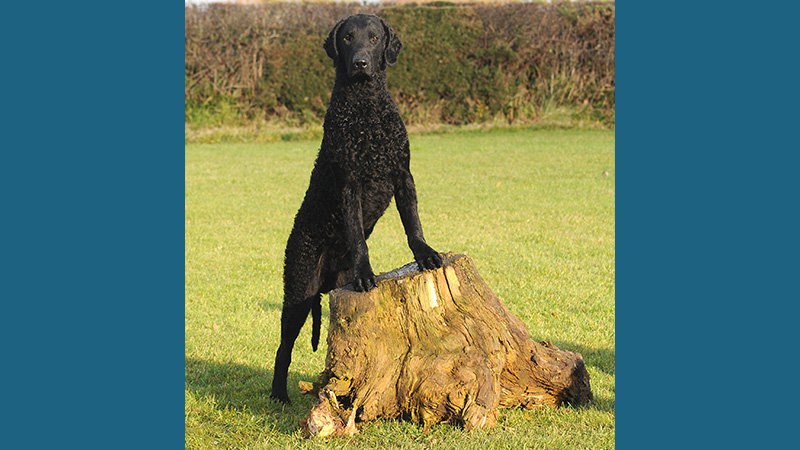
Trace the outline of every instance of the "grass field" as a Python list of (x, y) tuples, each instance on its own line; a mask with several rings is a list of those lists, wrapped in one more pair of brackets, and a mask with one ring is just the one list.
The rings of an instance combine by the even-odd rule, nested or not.
[[(534, 410), (503, 410), (497, 427), (466, 434), (457, 427), (440, 423), (424, 433), (420, 425), (404, 421), (383, 421), (360, 424), (362, 433), (352, 438), (305, 440), (298, 427), (315, 400), (297, 395), (297, 381), (314, 379), (324, 367), (328, 306), (323, 296), (323, 339), (316, 354), (310, 350), (310, 325), (302, 329), (288, 377), (292, 406), (279, 405), (268, 400), (273, 360), (279, 339), (283, 251), (296, 212), (304, 194), (319, 144), (315, 141), (262, 144), (217, 144), (185, 146), (185, 349), (186, 367), (185, 436), (187, 449), (365, 448), (544, 449), (605, 449), (615, 447), (615, 140), (613, 130), (499, 130), (411, 136), (412, 169), (417, 185), (421, 221), (429, 244), (438, 250), (469, 254), (492, 291), (526, 324), (533, 340), (548, 340), (561, 348), (582, 353), (589, 371), (596, 400), (587, 407)], [(396, 210), (392, 204), (369, 240), (371, 262), (376, 273), (390, 270), (413, 260)]]

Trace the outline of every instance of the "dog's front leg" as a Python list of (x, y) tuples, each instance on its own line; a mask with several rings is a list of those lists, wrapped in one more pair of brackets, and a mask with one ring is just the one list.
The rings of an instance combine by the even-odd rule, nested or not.
[(354, 278), (352, 283), (355, 290), (360, 292), (368, 291), (377, 285), (376, 279), (370, 264), (368, 250), (364, 233), (361, 199), (361, 188), (358, 182), (353, 181), (346, 184), (342, 193), (342, 203), (345, 235), (353, 260)]
[(427, 244), (424, 238), (421, 223), (418, 215), (417, 198), (414, 180), (409, 170), (402, 170), (395, 183), (395, 193), (396, 205), (407, 236), (409, 246), (421, 270), (434, 269), (442, 266), (443, 262), (441, 256), (432, 248)]

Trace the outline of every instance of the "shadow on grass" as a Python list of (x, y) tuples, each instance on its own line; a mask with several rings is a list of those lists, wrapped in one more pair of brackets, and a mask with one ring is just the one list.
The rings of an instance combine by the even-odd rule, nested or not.
[(188, 358), (185, 361), (185, 386), (197, 398), (214, 399), (215, 409), (231, 409), (250, 415), (260, 416), (267, 425), (272, 425), (276, 431), (287, 435), (294, 434), (299, 429), (301, 420), (306, 417), (317, 400), (310, 396), (301, 396), (297, 394), (298, 380), (314, 381), (318, 374), (293, 373), (290, 369), (289, 378), (290, 396), (293, 403), (289, 405), (284, 405), (269, 398), (271, 389), (272, 371), (233, 363), (219, 362)]
[(597, 369), (611, 376), (615, 375), (615, 349), (599, 348), (601, 349), (583, 346), (578, 344), (553, 341), (553, 344), (561, 349), (579, 353), (583, 356), (584, 361), (587, 366)]
[(258, 302), (257, 303), (260, 309), (265, 312), (282, 311), (283, 305), (282, 298), (277, 300), (273, 299), (257, 298)]
[[(290, 370), (288, 382), (292, 405), (284, 405), (269, 399), (272, 371), (229, 362), (219, 362), (188, 358), (185, 362), (185, 378), (186, 388), (198, 398), (214, 399), (216, 409), (231, 409), (244, 413), (259, 416), (266, 425), (271, 425), (276, 431), (286, 435), (295, 434), (300, 427), (300, 421), (306, 417), (316, 401), (315, 397), (298, 395), (296, 388), (299, 380), (313, 381), (318, 377), (316, 373), (295, 373)], [(587, 366), (613, 376), (615, 353), (613, 349), (595, 349), (565, 342), (553, 342), (562, 349), (581, 353)], [(591, 403), (577, 409), (592, 409), (605, 412), (612, 412), (615, 408), (615, 401), (613, 397), (607, 398), (594, 390), (594, 399)]]

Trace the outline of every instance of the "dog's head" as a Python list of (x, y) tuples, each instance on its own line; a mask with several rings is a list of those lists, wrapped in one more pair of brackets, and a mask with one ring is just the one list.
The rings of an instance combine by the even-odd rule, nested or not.
[(390, 26), (382, 19), (373, 15), (358, 14), (349, 17), (337, 23), (330, 32), (323, 46), (329, 56), (333, 61), (334, 67), (342, 67), (349, 78), (373, 78), (377, 72), (395, 64), (402, 47), (400, 40)]

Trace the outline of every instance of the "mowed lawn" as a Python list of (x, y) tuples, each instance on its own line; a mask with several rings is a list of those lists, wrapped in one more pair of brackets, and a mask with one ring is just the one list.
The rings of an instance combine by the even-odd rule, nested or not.
[[(316, 141), (266, 144), (222, 144), (185, 146), (185, 346), (186, 368), (185, 436), (187, 449), (363, 448), (546, 449), (602, 449), (615, 447), (615, 139), (613, 130), (499, 130), (411, 136), (412, 169), (417, 185), (420, 216), (428, 243), (437, 250), (469, 254), (487, 284), (526, 325), (534, 341), (547, 340), (561, 348), (581, 353), (589, 370), (595, 401), (587, 407), (531, 410), (503, 410), (495, 428), (465, 433), (455, 425), (439, 424), (427, 431), (408, 421), (379, 421), (360, 424), (361, 434), (350, 438), (305, 439), (299, 426), (316, 399), (298, 395), (297, 381), (313, 379), (325, 367), (328, 297), (324, 296), (321, 348), (315, 353), (310, 349), (310, 324), (304, 326), (296, 346), (289, 376), (290, 407), (269, 401), (273, 360), (279, 341), (284, 246), (305, 191), (320, 142)], [(392, 203), (369, 240), (371, 262), (376, 273), (390, 270), (413, 260), (395, 207)]]

